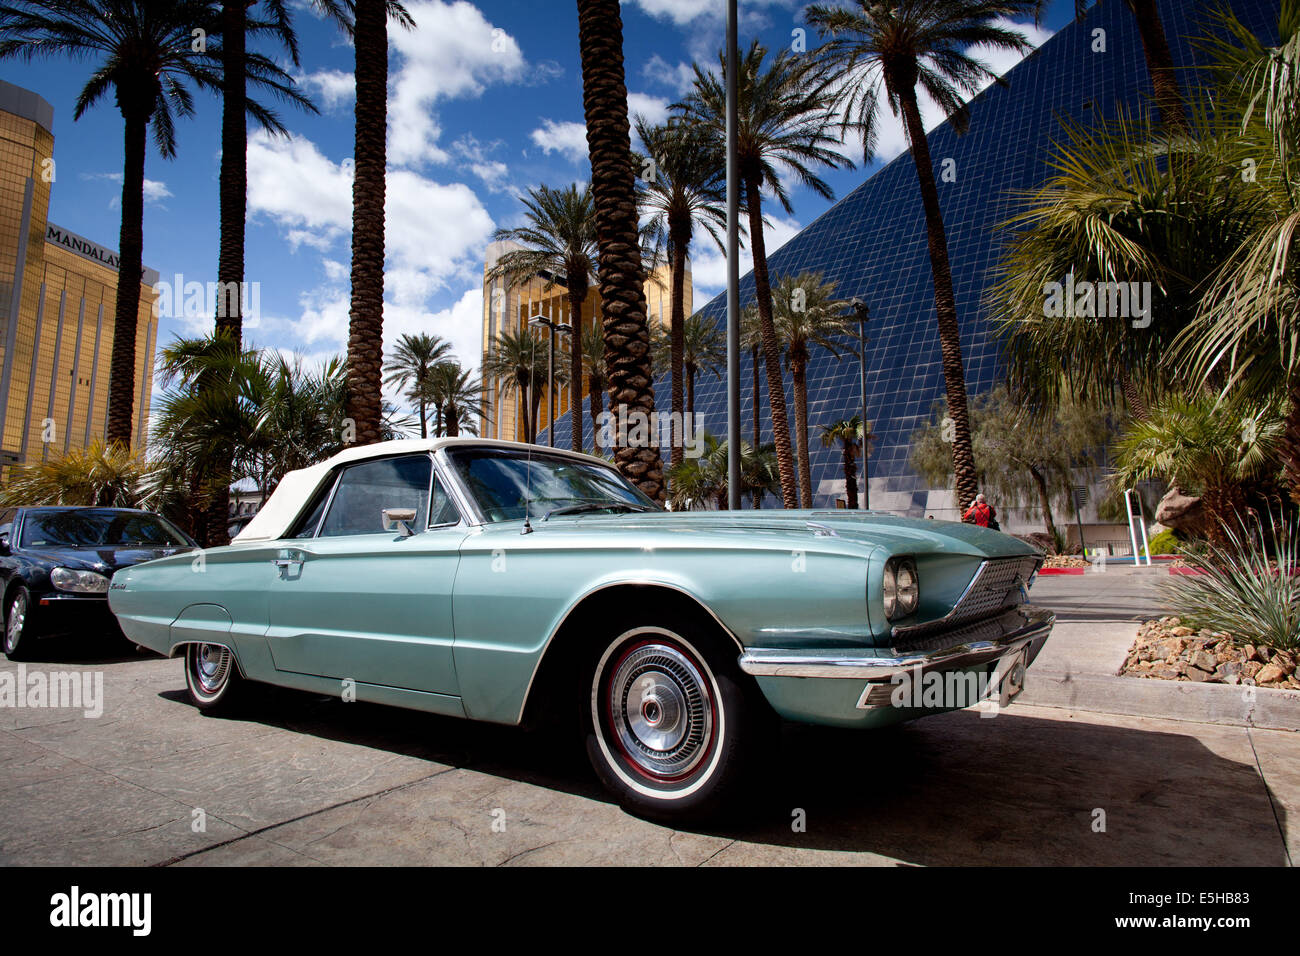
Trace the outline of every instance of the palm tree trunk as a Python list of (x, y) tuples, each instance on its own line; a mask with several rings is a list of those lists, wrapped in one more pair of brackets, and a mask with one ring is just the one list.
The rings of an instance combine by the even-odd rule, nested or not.
[(119, 263), (110, 372), (109, 401), (106, 432), (107, 445), (130, 446), (134, 413), (136, 344), (140, 291), (143, 276), (142, 257), (143, 231), (143, 196), (147, 130), (149, 115), (143, 108), (129, 102), (132, 94), (127, 90), (119, 90), (119, 102), (124, 118), (124, 160), (119, 243)]
[(752, 414), (753, 446), (756, 451), (761, 447), (761, 422), (760, 399), (761, 384), (759, 346), (755, 345), (751, 352), (752, 366), (753, 391)]
[(969, 508), (978, 492), (978, 480), (973, 454), (961, 351), (960, 332), (945, 233), (929, 148), (913, 88), (901, 91), (902, 110), (918, 178), (925, 214), (935, 296), (936, 313), (947, 399), (947, 413), (955, 426), (952, 453), (958, 506), (962, 514)]
[[(673, 466), (684, 461), (684, 438), (685, 428), (683, 414), (685, 410), (683, 402), (684, 326), (685, 320), (684, 305), (685, 266), (690, 233), (689, 219), (683, 234), (681, 223), (674, 223), (670, 230), (669, 243), (672, 248), (671, 281), (670, 346), (671, 381), (671, 411), (673, 420), (683, 422), (681, 435), (673, 434), (670, 457)], [(693, 402), (690, 410), (693, 418)]]
[(1281, 442), (1281, 454), (1284, 466), (1284, 475), (1293, 502), (1300, 504), (1300, 376), (1293, 376), (1289, 388), (1289, 404)]
[(576, 452), (582, 452), (584, 445), (582, 406), (582, 308), (586, 298), (587, 289), (584, 281), (580, 286), (575, 276), (569, 276), (570, 324), (570, 388), (571, 449)]
[(522, 424), (525, 443), (533, 443), (533, 435), (529, 427), (531, 419), (529, 412), (531, 405), (530, 387), (528, 383), (523, 377), (518, 378), (519, 414), (518, 419)]
[(695, 407), (695, 389), (696, 367), (692, 364), (684, 364), (685, 392), (685, 406), (686, 410), (693, 418)]
[(806, 360), (800, 357), (792, 360), (791, 365), (794, 390), (798, 463), (800, 488), (800, 501), (801, 507), (809, 510), (812, 506), (812, 500), (810, 466), (810, 455), (808, 441), (808, 428)]
[(597, 445), (600, 428), (599, 424), (600, 416), (603, 412), (603, 397), (602, 390), (599, 380), (594, 376), (589, 376), (588, 383), (589, 410), (593, 426), (593, 449)]
[[(223, 0), (221, 13), (222, 29), (222, 154), (219, 175), (219, 230), (218, 293), (216, 297), (215, 335), (229, 339), (236, 353), (242, 346), (242, 307), (245, 261), (245, 226), (247, 201), (246, 48), (247, 8), (244, 0)], [(206, 545), (212, 547), (229, 544), (230, 484), (234, 452), (231, 446), (214, 456), (214, 464), (218, 470), (210, 503)]]
[(1036, 484), (1040, 499), (1040, 504), (1044, 514), (1045, 530), (1054, 543), (1059, 540), (1052, 512), (1049, 493), (1045, 477), (1036, 467), (1030, 465), (1029, 470)]
[(386, 113), (388, 72), (387, 5), (381, 0), (356, 0), (354, 33), (356, 89), (351, 283), (352, 287), (347, 362), (347, 416), (354, 421), (358, 445), (380, 441), (385, 232)]
[(1156, 101), (1163, 125), (1171, 131), (1185, 132), (1188, 127), (1184, 101), (1177, 79), (1176, 70), (1155, 0), (1126, 0), (1137, 22)]
[(457, 409), (453, 406), (449, 406), (445, 411), (444, 415), (445, 425), (445, 433), (446, 437), (459, 437), (459, 417)]
[(745, 176), (746, 201), (750, 232), (749, 236), (753, 261), (753, 272), (762, 346), (768, 389), (768, 397), (784, 507), (788, 509), (796, 508), (798, 504), (794, 463), (788, 422), (783, 380), (780, 364), (780, 351), (773, 322), (770, 284), (767, 267), (759, 185), (757, 179)]
[[(655, 403), (640, 244), (623, 59), (623, 39), (619, 0), (578, 0), (579, 35), (587, 141), (592, 171), (591, 187), (595, 208), (601, 302), (612, 411), (621, 406), (652, 419)], [(645, 448), (616, 447), (614, 458), (619, 470), (653, 500), (663, 500), (666, 492), (659, 443), (651, 440)]]
[(420, 429), (421, 439), (427, 439), (427, 406), (425, 400), (421, 394), (419, 401)]
[(848, 510), (858, 510), (858, 491), (856, 467), (852, 446), (849, 441), (843, 441), (843, 467), (846, 483), (846, 502)]

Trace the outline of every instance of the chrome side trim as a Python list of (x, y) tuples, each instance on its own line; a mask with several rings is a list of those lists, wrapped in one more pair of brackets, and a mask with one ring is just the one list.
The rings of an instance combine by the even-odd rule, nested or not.
[(752, 676), (762, 676), (866, 680), (871, 682), (888, 681), (898, 674), (920, 668), (924, 671), (962, 668), (992, 661), (1039, 639), (1047, 639), (1055, 620), (1055, 614), (1044, 609), (1023, 606), (1003, 616), (1003, 637), (996, 640), (972, 642), (925, 652), (871, 656), (859, 653), (802, 651), (786, 649), (751, 648), (743, 652), (738, 661), (742, 671)]
[(707, 613), (727, 636), (731, 638), (740, 651), (744, 652), (744, 645), (730, 628), (696, 595), (679, 586), (650, 579), (630, 579), (607, 583), (586, 592), (571, 603), (549, 635), (538, 656), (524, 694), (515, 724), (521, 723), (538, 671), (555, 637), (575, 610), (589, 598), (607, 589), (625, 586), (638, 586), (659, 587), (675, 591), (690, 599)]

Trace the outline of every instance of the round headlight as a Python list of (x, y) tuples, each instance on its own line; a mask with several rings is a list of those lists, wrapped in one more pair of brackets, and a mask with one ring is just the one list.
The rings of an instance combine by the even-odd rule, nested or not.
[(919, 603), (919, 579), (914, 559), (906, 557), (895, 557), (886, 562), (883, 577), (883, 601), (886, 618), (890, 620), (909, 616), (917, 611)]
[(53, 570), (50, 576), (52, 584), (59, 590), (78, 593), (106, 593), (109, 588), (109, 578), (101, 574), (94, 572), (60, 567)]

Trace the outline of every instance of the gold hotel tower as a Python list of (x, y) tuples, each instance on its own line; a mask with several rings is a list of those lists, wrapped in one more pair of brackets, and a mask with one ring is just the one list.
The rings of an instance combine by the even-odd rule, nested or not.
[[(521, 246), (509, 241), (497, 241), (488, 245), (485, 258), (483, 333), (483, 352), (485, 360), (499, 335), (505, 331), (518, 331), (526, 325), (530, 317), (541, 315), (558, 324), (572, 325), (566, 285), (559, 281), (547, 290), (548, 278), (539, 276), (512, 285), (499, 278), (489, 280), (488, 275), (503, 254)], [(525, 441), (519, 397), (504, 387), (502, 382), (484, 376), (481, 433), (486, 437)], [(647, 277), (644, 287), (647, 303), (647, 315), (652, 334), (656, 326), (667, 329), (671, 318), (671, 268), (661, 264)], [(582, 325), (585, 330), (600, 317), (600, 300), (598, 286), (593, 282), (582, 307)], [(563, 421), (570, 410), (570, 388), (556, 384), (555, 389), (555, 422)], [(557, 372), (569, 368), (570, 335), (557, 333), (555, 365)], [(689, 261), (685, 273), (684, 311), (689, 318), (693, 311), (693, 291)], [(538, 436), (542, 436), (549, 423), (548, 395), (543, 394), (538, 415)], [(589, 416), (584, 423), (584, 447), (591, 449), (593, 442), (592, 426)], [(585, 380), (578, 398), (581, 403), (587, 397)], [(549, 334), (545, 328), (537, 330), (543, 335)]]
[[(104, 439), (117, 280), (117, 254), (48, 221), (51, 185), (58, 180), (53, 155), (53, 107), (37, 94), (0, 80), (0, 465), (47, 460)], [(145, 268), (138, 319), (132, 445), (139, 448), (146, 435), (158, 322), (155, 312), (157, 272)]]

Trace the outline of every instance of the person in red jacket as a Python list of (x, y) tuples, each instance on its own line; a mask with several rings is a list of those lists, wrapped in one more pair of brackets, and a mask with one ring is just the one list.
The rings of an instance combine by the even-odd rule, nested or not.
[(997, 531), (999, 527), (997, 522), (995, 509), (987, 503), (986, 496), (981, 493), (976, 496), (975, 503), (961, 516), (964, 522), (973, 523), (979, 526), (992, 528)]

